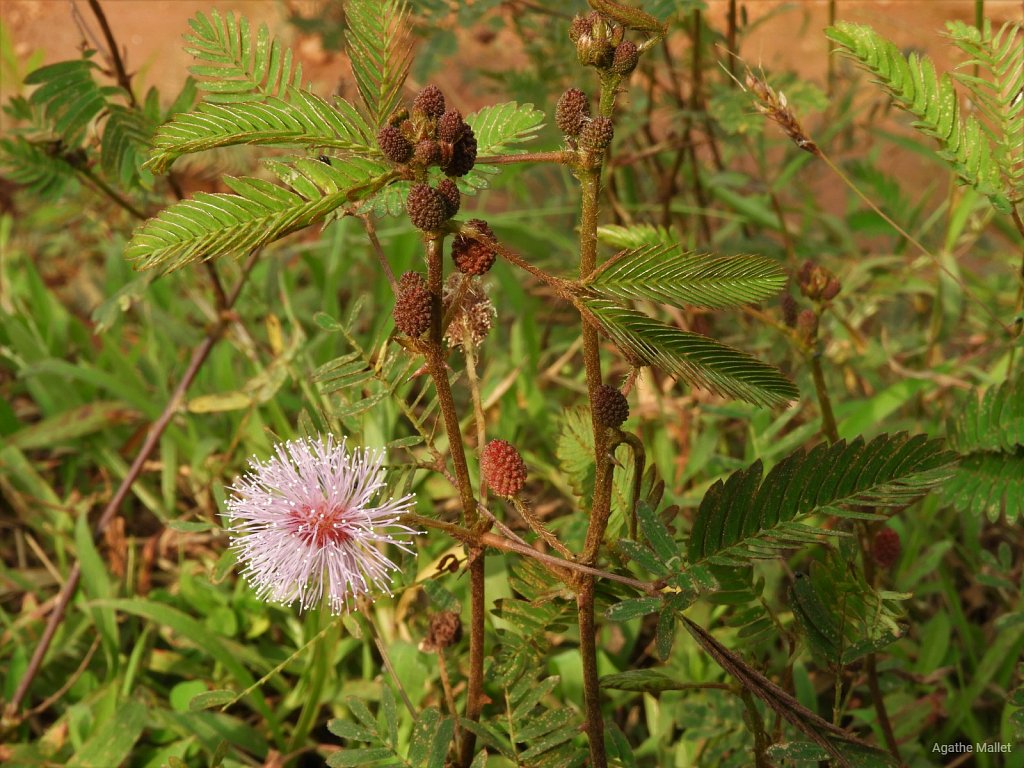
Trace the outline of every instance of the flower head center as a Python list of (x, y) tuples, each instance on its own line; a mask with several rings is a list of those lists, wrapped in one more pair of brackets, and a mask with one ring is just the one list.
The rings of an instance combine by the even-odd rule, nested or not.
[(294, 534), (309, 546), (317, 549), (332, 545), (336, 546), (352, 539), (346, 521), (347, 508), (341, 505), (331, 506), (324, 502), (308, 507), (304, 506), (293, 509), (290, 516)]

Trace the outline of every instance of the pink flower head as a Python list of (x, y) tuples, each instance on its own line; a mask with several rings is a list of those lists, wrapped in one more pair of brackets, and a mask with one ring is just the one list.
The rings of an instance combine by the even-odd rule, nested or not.
[(350, 608), (355, 598), (375, 588), (390, 594), (388, 573), (398, 567), (379, 550), (381, 544), (393, 544), (410, 553), (413, 549), (399, 537), (419, 533), (397, 522), (400, 515), (412, 506), (413, 496), (389, 499), (371, 507), (371, 501), (383, 486), (383, 452), (368, 449), (347, 452), (344, 438), (339, 445), (331, 436), (290, 441), (276, 446), (276, 455), (264, 462), (251, 458), (249, 473), (235, 481), (225, 514), (239, 560), (244, 563), (243, 575), (261, 599), (288, 604), (298, 601), (302, 610), (318, 606), (326, 591), (332, 614)]

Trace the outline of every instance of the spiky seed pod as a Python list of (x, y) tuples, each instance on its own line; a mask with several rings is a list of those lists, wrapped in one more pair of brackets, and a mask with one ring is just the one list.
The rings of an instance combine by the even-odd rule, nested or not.
[(421, 273), (413, 271), (407, 271), (399, 278), (398, 285), (399, 292), (409, 287), (418, 285), (424, 287), (426, 286), (425, 276)]
[(462, 626), (460, 614), (453, 611), (443, 611), (431, 617), (428, 633), (420, 645), (420, 649), (424, 651), (433, 651), (442, 650), (457, 644), (462, 638)]
[(588, 121), (582, 126), (579, 139), (580, 146), (586, 150), (599, 151), (608, 147), (611, 143), (614, 133), (612, 119), (604, 117), (598, 117)]
[(438, 162), (441, 156), (441, 152), (438, 142), (432, 139), (423, 139), (416, 143), (413, 153), (413, 161), (417, 166), (424, 167), (428, 167)]
[(395, 163), (406, 163), (412, 154), (413, 147), (396, 125), (386, 125), (381, 128), (377, 136), (378, 145), (385, 158)]
[(466, 225), (468, 229), (476, 230), (477, 234), (461, 233), (454, 238), (451, 249), (452, 258), (459, 271), (463, 273), (477, 276), (485, 274), (493, 265), (497, 257), (496, 240), (489, 226), (484, 221), (477, 219), (469, 220)]
[(439, 192), (426, 184), (420, 183), (412, 186), (406, 201), (406, 209), (411, 221), (416, 228), (425, 231), (437, 231), (449, 219), (446, 201)]
[(788, 327), (793, 328), (796, 324), (798, 311), (798, 304), (788, 289), (782, 296), (781, 302), (784, 322)]
[(599, 385), (591, 404), (596, 421), (606, 427), (619, 428), (629, 416), (629, 406), (625, 397), (618, 388), (605, 385)]
[(492, 440), (484, 448), (481, 454), (480, 465), (483, 476), (489, 488), (499, 496), (512, 497), (519, 493), (525, 483), (527, 475), (527, 470), (522, 458), (517, 449), (507, 441), (501, 440)]
[(441, 117), (445, 110), (445, 100), (442, 92), (437, 86), (431, 84), (422, 89), (415, 98), (413, 104), (413, 110), (425, 115), (426, 117), (436, 119)]
[(901, 554), (901, 543), (899, 535), (895, 530), (887, 527), (878, 531), (873, 538), (872, 555), (876, 563), (883, 568), (889, 568), (893, 566)]
[(611, 65), (611, 70), (616, 73), (623, 76), (631, 74), (636, 67), (639, 59), (639, 54), (637, 46), (629, 40), (620, 42), (615, 48)]
[(574, 137), (579, 135), (585, 119), (590, 116), (590, 108), (589, 99), (583, 91), (577, 88), (571, 88), (564, 92), (557, 102), (555, 116), (557, 125), (564, 135)]
[(438, 182), (437, 191), (444, 198), (449, 218), (455, 216), (460, 209), (461, 195), (457, 185), (452, 179), (446, 178)]
[(459, 142), (454, 145), (450, 161), (441, 168), (447, 176), (460, 177), (466, 175), (474, 166), (477, 155), (477, 140), (472, 130), (468, 126)]
[(393, 311), (393, 316), (396, 328), (412, 338), (420, 337), (430, 327), (431, 319), (431, 295), (422, 280), (407, 280), (403, 275), (404, 288), (400, 282), (400, 288)]
[(467, 127), (460, 112), (454, 109), (448, 109), (442, 115), (439, 120), (437, 128), (437, 136), (440, 141), (447, 142), (454, 144), (460, 139)]

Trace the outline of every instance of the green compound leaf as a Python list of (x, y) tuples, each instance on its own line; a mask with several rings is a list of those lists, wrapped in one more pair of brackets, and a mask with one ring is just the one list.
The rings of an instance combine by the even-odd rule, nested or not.
[(940, 146), (939, 156), (946, 161), (962, 181), (988, 197), (995, 208), (1004, 213), (1010, 212), (1011, 205), (1002, 187), (1000, 164), (994, 154), (988, 132), (973, 115), (961, 121), (958, 95), (948, 74), (937, 75), (934, 64), (929, 58), (912, 53), (906, 58), (896, 46), (867, 26), (845, 22), (841, 22), (825, 30), (828, 37), (840, 45), (840, 50), (853, 58), (873, 75), (899, 106), (915, 116), (914, 127), (924, 134), (937, 140)]
[(953, 477), (943, 487), (943, 499), (956, 509), (978, 515), (984, 514), (994, 521), (1004, 511), (1009, 520), (1024, 517), (1024, 374), (1017, 379), (989, 389), (980, 400), (976, 393), (958, 410), (957, 416), (949, 421), (948, 428), (950, 446), (962, 454), (962, 458)]
[(348, 26), (346, 41), (356, 83), (371, 122), (375, 129), (380, 127), (396, 108), (410, 66), (412, 51), (408, 8), (404, 0), (349, 0), (344, 7)]
[(515, 101), (488, 106), (468, 116), (465, 121), (473, 130), (478, 146), (478, 156), (505, 154), (514, 154), (521, 151), (515, 145), (531, 140), (543, 125), (544, 113), (534, 108), (532, 104), (519, 104)]
[(302, 159), (291, 164), (267, 163), (269, 167), (290, 189), (260, 179), (225, 177), (224, 181), (236, 194), (201, 194), (171, 206), (136, 230), (126, 250), (126, 258), (135, 261), (138, 269), (161, 268), (170, 271), (193, 262), (247, 251), (267, 244), (318, 221), (343, 204), (369, 196), (391, 178), (391, 172), (382, 165), (369, 161), (352, 159), (333, 167), (318, 161)]
[(636, 363), (656, 366), (696, 387), (705, 388), (721, 396), (735, 398), (761, 406), (783, 405), (798, 397), (798, 390), (779, 370), (747, 354), (704, 336), (681, 330), (652, 319), (641, 313), (604, 299), (590, 299), (584, 305), (594, 316), (608, 336)]
[[(990, 19), (985, 19), (982, 29), (957, 21), (946, 22), (947, 37), (971, 58), (951, 76), (968, 89), (984, 120), (995, 136), (995, 152), (1003, 176), (1005, 189), (1012, 202), (1024, 199), (1024, 140), (1024, 100), (1019, 95), (1024, 87), (1024, 69), (1021, 52), (1024, 47), (1024, 26), (1019, 22), (1007, 22), (993, 35)], [(967, 73), (966, 68), (977, 66), (987, 77), (980, 77)]]
[(677, 243), (646, 246), (624, 252), (605, 263), (585, 284), (604, 297), (629, 300), (648, 300), (682, 308), (692, 306), (722, 308), (757, 302), (777, 294), (786, 283), (786, 274), (775, 260), (757, 255), (717, 256), (684, 251)]
[(809, 518), (820, 513), (853, 518), (876, 517), (857, 509), (862, 506), (889, 507), (908, 505), (951, 476), (955, 454), (942, 450), (941, 441), (901, 434), (879, 436), (866, 444), (862, 438), (830, 445), (823, 443), (806, 453), (802, 449), (780, 461), (762, 481), (762, 466), (760, 461), (715, 483), (707, 492), (696, 515), (686, 555), (691, 563), (707, 562), (717, 565), (745, 565), (748, 560), (777, 557), (781, 550), (816, 541), (835, 532), (804, 523)]
[[(35, 70), (26, 76), (25, 84), (38, 86), (29, 97), (30, 104), (41, 109), (50, 128), (69, 147), (78, 147), (84, 138), (87, 127), (107, 105), (108, 98), (124, 92), (113, 86), (99, 86), (92, 77), (100, 68), (88, 58), (75, 60), (58, 62)], [(87, 58), (95, 52), (89, 52)]]
[(365, 123), (352, 106), (340, 101), (337, 109), (309, 91), (291, 91), (288, 101), (272, 96), (256, 102), (225, 104), (202, 103), (192, 112), (178, 114), (158, 129), (152, 141), (153, 151), (145, 166), (156, 173), (164, 173), (175, 159), (183, 155), (234, 145), (285, 145), (297, 147), (310, 147), (369, 156), (379, 156), (379, 152), (373, 145)]
[(302, 66), (293, 62), (292, 52), (271, 36), (265, 24), (260, 26), (253, 40), (248, 21), (229, 12), (224, 17), (214, 9), (208, 17), (200, 12), (188, 22), (194, 33), (186, 36), (186, 51), (200, 62), (189, 70), (199, 81), (198, 87), (206, 93), (206, 101), (218, 103), (232, 103), (276, 96), (285, 97), (289, 89), (302, 89)]

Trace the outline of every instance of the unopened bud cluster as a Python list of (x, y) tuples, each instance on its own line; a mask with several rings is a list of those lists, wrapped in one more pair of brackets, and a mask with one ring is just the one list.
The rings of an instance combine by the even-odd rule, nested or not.
[[(414, 226), (425, 231), (436, 231), (460, 209), (460, 195), (454, 179), (466, 175), (474, 166), (477, 155), (477, 140), (471, 127), (466, 123), (458, 110), (446, 107), (444, 95), (437, 86), (428, 85), (416, 95), (411, 110), (400, 109), (377, 134), (378, 145), (383, 156), (393, 163), (405, 166), (412, 177), (424, 180), (412, 187), (406, 202), (406, 209)], [(441, 181), (435, 189), (425, 182), (427, 169), (437, 166), (447, 178)]]
[(393, 316), (396, 328), (408, 336), (414, 338), (421, 336), (429, 328), (431, 320), (431, 295), (427, 289), (425, 279), (420, 273), (412, 272), (406, 272), (399, 281), (397, 298), (393, 312)]
[(623, 76), (630, 74), (636, 67), (640, 53), (635, 44), (627, 40), (623, 40), (624, 28), (595, 11), (582, 15), (576, 16), (570, 24), (569, 35), (576, 47), (578, 58), (583, 65), (610, 71)]
[(451, 251), (452, 258), (458, 270), (462, 273), (477, 276), (483, 275), (491, 269), (497, 257), (497, 241), (491, 229), (485, 221), (478, 219), (472, 219), (467, 222), (452, 242)]
[(797, 281), (802, 294), (813, 301), (830, 301), (838, 295), (841, 289), (841, 284), (838, 278), (829, 270), (810, 261), (805, 261), (797, 275)]

